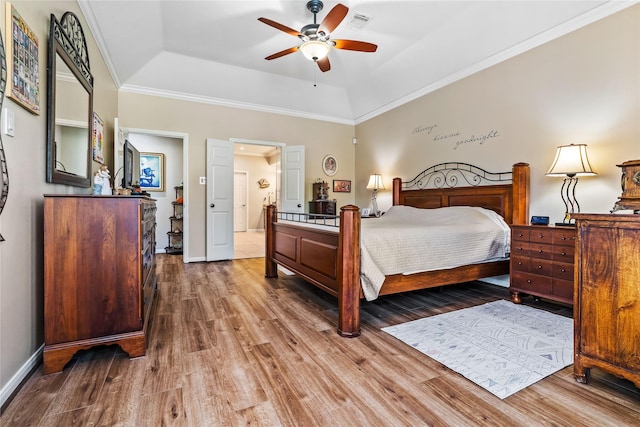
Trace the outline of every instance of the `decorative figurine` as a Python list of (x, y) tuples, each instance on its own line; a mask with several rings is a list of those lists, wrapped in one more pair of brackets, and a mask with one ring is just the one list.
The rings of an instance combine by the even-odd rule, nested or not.
[(110, 173), (106, 165), (102, 165), (99, 170), (94, 174), (94, 180), (93, 195), (111, 195), (112, 193), (110, 178)]

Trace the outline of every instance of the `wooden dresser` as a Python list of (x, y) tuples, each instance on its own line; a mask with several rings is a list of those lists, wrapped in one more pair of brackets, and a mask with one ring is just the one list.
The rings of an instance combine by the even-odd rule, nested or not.
[(155, 252), (156, 205), (154, 200), (142, 197), (121, 196), (45, 195), (44, 204), (44, 327), (45, 331), (44, 374), (61, 371), (77, 351), (98, 345), (117, 344), (132, 357), (143, 356), (146, 350), (145, 336), (156, 285)]
[(510, 272), (510, 290), (513, 302), (521, 303), (521, 293), (535, 296), (569, 304), (573, 304), (574, 283), (574, 259), (575, 229), (571, 227), (557, 227), (542, 225), (513, 225), (512, 230)]
[(336, 215), (336, 202), (333, 200), (317, 200), (309, 202), (309, 214)]
[(577, 381), (585, 383), (589, 380), (590, 369), (595, 367), (633, 382), (636, 387), (640, 387), (640, 214), (574, 214), (577, 226), (574, 322), (575, 326), (574, 361), (574, 374)]

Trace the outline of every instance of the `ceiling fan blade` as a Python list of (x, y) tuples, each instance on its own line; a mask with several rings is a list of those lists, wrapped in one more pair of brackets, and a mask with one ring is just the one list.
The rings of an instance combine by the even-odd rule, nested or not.
[(327, 55), (324, 58), (317, 61), (318, 66), (322, 72), (326, 72), (330, 70), (330, 63)]
[(259, 21), (264, 23), (275, 28), (291, 35), (297, 37), (301, 35), (298, 31), (279, 23), (274, 21), (267, 18), (262, 17), (257, 19), (259, 20)]
[(330, 33), (340, 24), (347, 14), (349, 9), (342, 4), (336, 4), (326, 16), (321, 23), (319, 28), (323, 29), (326, 33)]
[(276, 53), (269, 56), (265, 57), (266, 60), (270, 60), (278, 58), (289, 54), (298, 51), (299, 47), (295, 46)]
[(377, 45), (371, 43), (359, 41), (349, 40), (333, 40), (334, 46), (337, 49), (350, 50), (354, 51), (369, 52), (375, 52), (377, 49)]

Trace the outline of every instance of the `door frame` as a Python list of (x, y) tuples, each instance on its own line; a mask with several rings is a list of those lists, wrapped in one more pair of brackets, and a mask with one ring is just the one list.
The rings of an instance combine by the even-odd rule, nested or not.
[[(189, 143), (189, 133), (145, 129), (128, 127), (119, 127), (124, 131), (131, 133), (136, 133), (157, 136), (168, 137), (182, 140), (183, 160), (183, 168), (182, 172), (183, 178), (183, 198), (184, 202), (183, 207), (183, 257), (183, 263), (189, 263), (189, 201), (189, 181), (188, 177)], [(119, 153), (115, 153), (113, 156), (117, 158)]]

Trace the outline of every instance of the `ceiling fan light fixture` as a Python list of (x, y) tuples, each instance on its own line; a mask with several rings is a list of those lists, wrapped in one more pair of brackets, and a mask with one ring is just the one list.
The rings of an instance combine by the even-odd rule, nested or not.
[(299, 49), (307, 59), (311, 60), (315, 62), (321, 60), (327, 56), (329, 52), (330, 48), (329, 44), (323, 41), (315, 40), (309, 40), (302, 44)]

